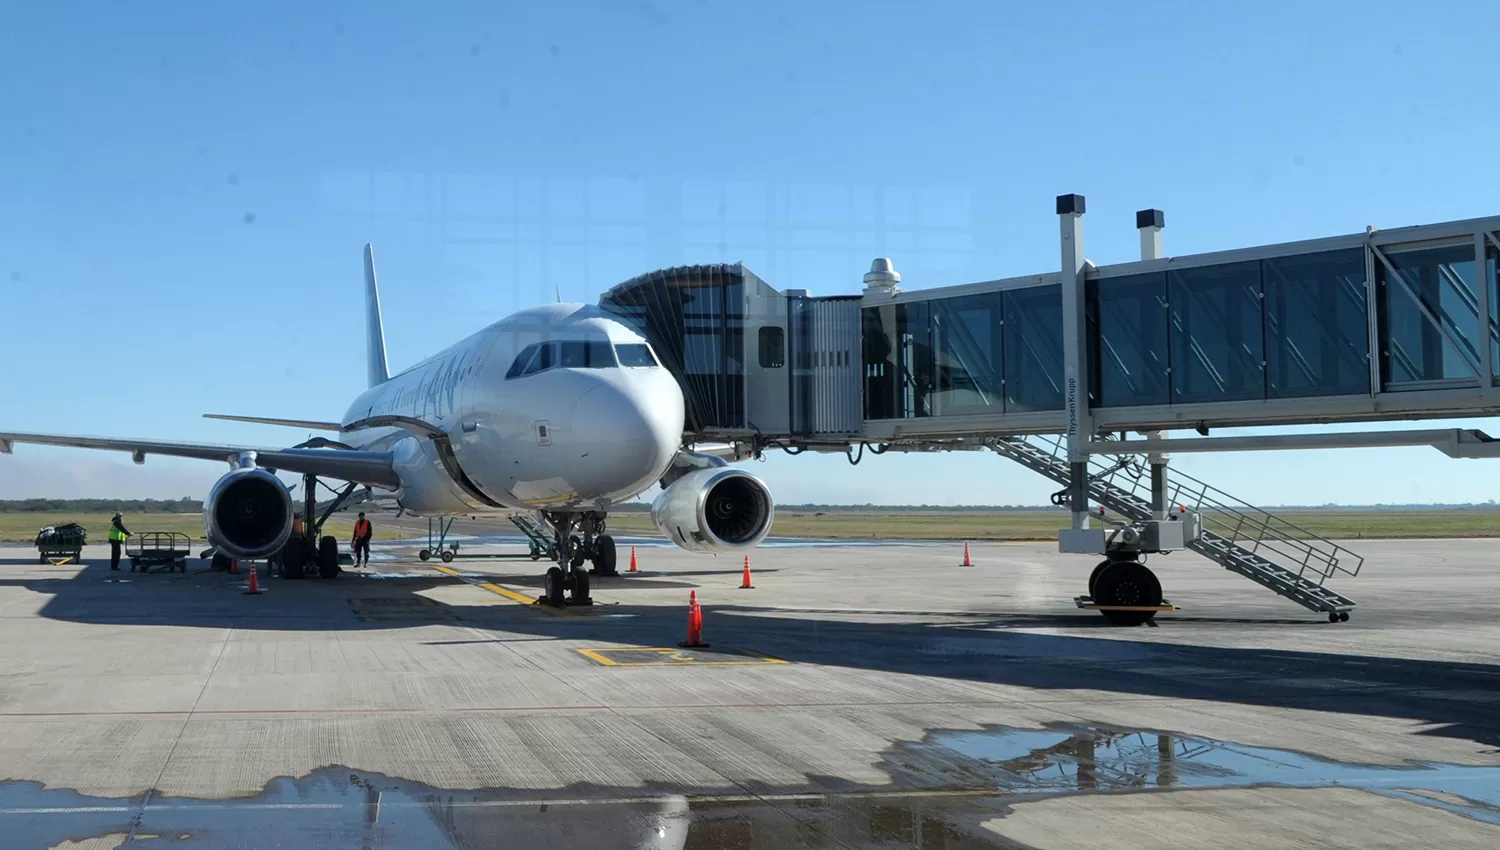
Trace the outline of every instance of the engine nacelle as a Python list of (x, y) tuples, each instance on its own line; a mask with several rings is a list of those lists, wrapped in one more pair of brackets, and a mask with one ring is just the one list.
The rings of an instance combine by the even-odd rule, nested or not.
[(279, 550), (288, 540), (293, 526), (293, 505), (287, 488), (274, 474), (262, 469), (250, 467), (233, 470), (221, 478), (212, 489), (205, 503), (206, 530), (210, 543), (226, 556), (238, 559), (262, 559)]
[(774, 516), (774, 503), (769, 490), (764, 483), (749, 473), (733, 467), (720, 466), (696, 470), (673, 481), (654, 501), (651, 511), (654, 524), (678, 546), (689, 551), (728, 551), (753, 547), (763, 540), (770, 530)]

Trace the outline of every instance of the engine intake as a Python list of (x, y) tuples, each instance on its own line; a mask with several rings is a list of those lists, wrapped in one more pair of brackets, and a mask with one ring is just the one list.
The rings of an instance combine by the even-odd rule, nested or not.
[(279, 550), (289, 538), (293, 522), (293, 506), (287, 487), (272, 473), (258, 468), (242, 468), (229, 472), (214, 485), (205, 504), (205, 520), (210, 543), (227, 556), (239, 559), (262, 559)]
[(762, 541), (769, 532), (774, 516), (774, 502), (766, 485), (750, 473), (732, 467), (713, 467), (691, 472), (676, 480), (659, 495), (652, 505), (652, 518), (655, 525), (679, 547), (692, 551), (726, 551), (753, 547)]

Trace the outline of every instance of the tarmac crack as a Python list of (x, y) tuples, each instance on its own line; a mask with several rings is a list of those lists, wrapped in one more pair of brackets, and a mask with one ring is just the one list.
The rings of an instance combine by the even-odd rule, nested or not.
[(222, 660), (225, 655), (236, 628), (232, 625), (227, 627), (211, 667), (200, 689), (188, 711), (167, 755), (163, 760), (161, 769), (151, 788), (147, 790), (140, 805), (131, 820), (131, 826), (125, 844), (132, 842), (144, 818), (145, 813), (156, 791), (160, 787), (177, 749)]

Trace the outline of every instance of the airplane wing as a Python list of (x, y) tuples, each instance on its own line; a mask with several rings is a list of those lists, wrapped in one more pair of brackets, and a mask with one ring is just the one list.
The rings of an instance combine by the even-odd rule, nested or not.
[(306, 473), (390, 489), (399, 488), (400, 481), (393, 468), (393, 456), (390, 452), (354, 451), (337, 449), (289, 448), (285, 449), (40, 434), (0, 432), (0, 454), (12, 454), (14, 444), (33, 444), (130, 452), (139, 464), (150, 454), (218, 461), (234, 464), (243, 453), (254, 452), (259, 467), (298, 473)]
[(203, 418), (221, 420), (283, 426), (297, 428), (338, 432), (343, 430), (343, 426), (339, 423), (316, 420), (306, 420), (219, 414), (203, 414)]

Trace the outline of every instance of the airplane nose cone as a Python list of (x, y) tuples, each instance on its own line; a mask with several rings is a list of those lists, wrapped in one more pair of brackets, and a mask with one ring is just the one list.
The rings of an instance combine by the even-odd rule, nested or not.
[(671, 399), (648, 398), (611, 386), (600, 386), (588, 391), (577, 402), (573, 416), (574, 429), (591, 447), (591, 459), (602, 476), (607, 472), (610, 483), (602, 488), (623, 490), (648, 487), (659, 477), (680, 446), (683, 418), (682, 406), (669, 404)]

